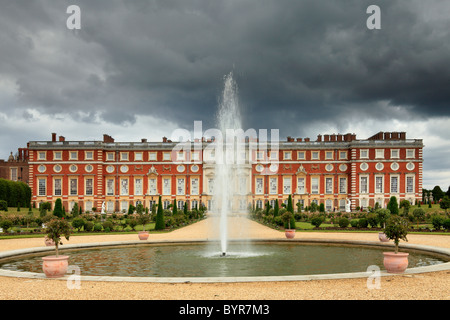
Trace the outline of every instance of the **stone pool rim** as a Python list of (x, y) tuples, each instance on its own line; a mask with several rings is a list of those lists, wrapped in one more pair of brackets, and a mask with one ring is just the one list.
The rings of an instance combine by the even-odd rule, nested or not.
[[(135, 277), (113, 276), (84, 276), (81, 274), (79, 280), (84, 281), (118, 282), (169, 283), (209, 283), (232, 282), (264, 282), (297, 281), (366, 278), (374, 274), (371, 272), (353, 272), (349, 273), (320, 274), (308, 275), (268, 276), (211, 277)], [(402, 274), (392, 274), (380, 269), (380, 276), (402, 276), (415, 274), (450, 270), (450, 249), (441, 247), (403, 243), (400, 243), (399, 250), (404, 249), (410, 251), (418, 251), (427, 254), (440, 256), (449, 261), (447, 262), (428, 266), (409, 268)], [(288, 243), (311, 244), (349, 246), (385, 248), (388, 251), (393, 251), (394, 247), (394, 243), (382, 243), (378, 241), (309, 239), (297, 239), (236, 239), (230, 240), (230, 242), (275, 243)], [(216, 241), (205, 239), (200, 239), (196, 240), (155, 240), (147, 241), (139, 240), (104, 242), (99, 242), (71, 244), (60, 247), (61, 253), (66, 251), (91, 248), (146, 245), (182, 245), (211, 243)], [(73, 280), (73, 274), (68, 274), (60, 278), (47, 278), (44, 273), (37, 273), (7, 270), (0, 268), (0, 276), (23, 278), (54, 280)], [(0, 260), (25, 255), (43, 253), (47, 252), (54, 253), (54, 246), (48, 247), (36, 247), (6, 251), (0, 252)]]

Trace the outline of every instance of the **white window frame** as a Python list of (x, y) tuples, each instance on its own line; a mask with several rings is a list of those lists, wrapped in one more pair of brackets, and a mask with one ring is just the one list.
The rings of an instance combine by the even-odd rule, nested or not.
[(69, 151), (69, 160), (78, 160), (78, 151)]
[(320, 152), (318, 151), (311, 151), (311, 159), (314, 160), (320, 160)]
[(149, 155), (149, 161), (157, 161), (157, 152), (150, 152), (148, 153)]
[(297, 154), (297, 159), (300, 160), (304, 160), (305, 158), (305, 151), (298, 151)]
[[(375, 175), (374, 180), (375, 186), (374, 190), (376, 195), (377, 194), (383, 194), (384, 192), (385, 185), (384, 180), (384, 175)], [(381, 181), (381, 191), (378, 185), (379, 181)]]
[[(399, 159), (400, 157), (400, 150), (398, 149), (390, 149), (390, 158), (393, 159)], [(394, 154), (395, 152), (396, 154), (396, 155)]]
[[(415, 149), (406, 149), (406, 158), (409, 159), (414, 159), (415, 157)], [(411, 153), (412, 153), (412, 155), (408, 154)]]
[[(369, 194), (369, 187), (370, 179), (368, 175), (360, 175), (359, 178), (359, 194)], [(365, 188), (365, 190), (363, 190), (363, 181), (364, 177), (366, 179)]]
[(134, 161), (143, 161), (143, 152), (135, 152), (134, 155)]
[[(319, 194), (320, 192), (320, 178), (318, 177), (311, 177), (311, 194)], [(316, 182), (318, 183), (315, 183)]]
[(332, 151), (325, 151), (325, 159), (328, 160), (333, 160), (334, 158), (334, 152)]
[[(400, 186), (400, 176), (395, 174), (396, 175), (390, 175), (390, 193), (393, 194), (399, 194)], [(393, 178), (396, 178), (396, 190), (393, 190)]]
[(292, 160), (292, 152), (290, 151), (283, 151), (283, 160)]
[(120, 152), (120, 161), (129, 161), (129, 152)]
[(384, 154), (385, 150), (383, 149), (375, 149), (375, 159), (383, 159), (385, 158)]
[(360, 159), (368, 159), (369, 157), (369, 150), (367, 149), (361, 149), (359, 150), (360, 154)]
[(289, 177), (283, 177), (283, 194), (285, 194), (287, 195), (292, 193), (292, 177), (288, 176)]
[(62, 160), (62, 151), (54, 151), (53, 154), (53, 158), (54, 162), (56, 160)]

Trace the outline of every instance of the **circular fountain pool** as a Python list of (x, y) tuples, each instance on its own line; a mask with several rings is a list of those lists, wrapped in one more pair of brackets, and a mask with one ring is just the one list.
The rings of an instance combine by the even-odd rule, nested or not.
[[(123, 246), (98, 247), (68, 250), (69, 264), (78, 266), (82, 276), (177, 278), (196, 277), (261, 277), (307, 275), (352, 273), (357, 272), (365, 272), (369, 266), (377, 266), (384, 271), (382, 251), (391, 251), (391, 248), (361, 246), (324, 243), (303, 243), (287, 241), (267, 242), (240, 242), (230, 243), (225, 257), (221, 256), (220, 247), (217, 243), (211, 242), (182, 243), (172, 244), (164, 243), (134, 244)], [(50, 255), (46, 252), (29, 256), (9, 258), (0, 262), (0, 269), (22, 272), (42, 273), (42, 263), (41, 256)], [(414, 268), (441, 264), (447, 262), (445, 258), (423, 252), (409, 251), (409, 268)]]

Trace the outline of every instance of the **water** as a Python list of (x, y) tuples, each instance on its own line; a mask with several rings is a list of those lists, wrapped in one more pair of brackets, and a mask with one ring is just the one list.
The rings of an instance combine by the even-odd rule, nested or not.
[(219, 221), (220, 245), (221, 255), (224, 256), (228, 250), (229, 228), (228, 218), (235, 208), (237, 201), (236, 191), (240, 183), (239, 179), (243, 174), (242, 167), (237, 160), (239, 147), (238, 142), (234, 140), (234, 135), (238, 130), (242, 130), (242, 124), (238, 101), (237, 86), (233, 78), (233, 72), (224, 77), (224, 87), (219, 105), (216, 122), (222, 136), (216, 137), (215, 141), (221, 149), (221, 152), (216, 152), (214, 186), (213, 202), (214, 204), (213, 211), (218, 212), (220, 217)]
[[(86, 249), (68, 252), (70, 265), (77, 265), (80, 269), (81, 275), (104, 276), (159, 277), (227, 277), (250, 276), (276, 276), (363, 272), (367, 271), (368, 266), (377, 265), (384, 271), (382, 248), (371, 248), (325, 245), (312, 245), (289, 243), (254, 243), (250, 251), (246, 248), (246, 243), (229, 242), (226, 257), (219, 257), (216, 248), (212, 250), (208, 243), (172, 245), (150, 244), (132, 246), (108, 248)], [(42, 273), (42, 261), (40, 256), (16, 258), (0, 265), (4, 269), (27, 272)], [(430, 255), (410, 251), (409, 260), (409, 268), (443, 263), (444, 261)]]

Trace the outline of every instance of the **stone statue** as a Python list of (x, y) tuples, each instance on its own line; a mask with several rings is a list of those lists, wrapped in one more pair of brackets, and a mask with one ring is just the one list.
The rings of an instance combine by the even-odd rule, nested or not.
[(105, 207), (105, 202), (103, 202), (102, 205), (101, 214), (106, 214)]
[(346, 212), (351, 212), (351, 201), (348, 199), (346, 199), (346, 203), (345, 208)]

